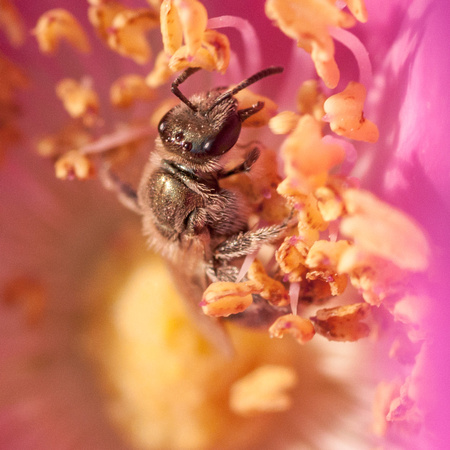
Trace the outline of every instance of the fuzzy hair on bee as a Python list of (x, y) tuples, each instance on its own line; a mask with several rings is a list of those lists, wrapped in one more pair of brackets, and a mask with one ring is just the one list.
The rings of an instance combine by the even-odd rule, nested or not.
[[(241, 133), (242, 122), (264, 108), (264, 103), (259, 101), (248, 108), (239, 109), (235, 94), (263, 78), (283, 72), (282, 67), (270, 67), (260, 71), (231, 88), (218, 88), (192, 95), (189, 99), (181, 91), (179, 86), (200, 69), (188, 68), (173, 81), (171, 90), (180, 100), (180, 104), (168, 111), (160, 120), (154, 148), (145, 167), (137, 190), (124, 183), (109, 170), (103, 172), (103, 183), (116, 192), (126, 206), (142, 215), (144, 233), (148, 239), (149, 245), (166, 259), (174, 275), (174, 281), (203, 332), (221, 348), (228, 346), (226, 335), (216, 320), (204, 315), (199, 305), (204, 291), (211, 281), (235, 281), (238, 270), (230, 263), (237, 258), (254, 253), (261, 244), (275, 241), (286, 228), (286, 224), (273, 225), (255, 230), (248, 230), (248, 211), (245, 200), (238, 192), (223, 188), (220, 181), (230, 176), (250, 171), (260, 155), (260, 147), (254, 143), (244, 146), (243, 162), (226, 171), (222, 161), (224, 155), (236, 146)], [(252, 310), (237, 315), (245, 323), (258, 324), (258, 316), (275, 318), (266, 308), (272, 308), (265, 302), (256, 302)]]

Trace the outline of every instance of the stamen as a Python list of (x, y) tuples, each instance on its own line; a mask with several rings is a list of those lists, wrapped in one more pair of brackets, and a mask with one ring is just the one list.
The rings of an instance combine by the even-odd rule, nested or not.
[(249, 269), (248, 276), (249, 280), (253, 282), (253, 286), (259, 291), (259, 295), (266, 300), (272, 305), (277, 306), (287, 306), (289, 303), (288, 294), (283, 284), (267, 275), (263, 265), (257, 260), (255, 260)]
[(90, 51), (90, 45), (87, 36), (75, 17), (70, 13), (63, 9), (54, 9), (47, 12), (40, 17), (36, 26), (32, 31), (38, 42), (40, 50), (44, 53), (53, 53), (58, 49), (61, 40), (65, 40), (78, 50), (85, 53)]
[(76, 118), (81, 118), (86, 126), (92, 126), (96, 123), (99, 106), (99, 99), (97, 94), (91, 86), (90, 80), (85, 78), (79, 82), (73, 79), (67, 78), (60, 81), (56, 87), (56, 93), (63, 103), (64, 107), (71, 117)]
[(370, 329), (368, 325), (362, 321), (368, 318), (371, 310), (367, 303), (355, 303), (357, 304), (336, 307), (332, 308), (326, 308), (318, 310), (316, 316), (311, 319), (315, 324), (315, 329), (317, 333), (327, 338), (328, 340), (350, 342), (358, 340), (369, 335)]
[(245, 310), (252, 304), (253, 300), (252, 294), (260, 293), (262, 289), (258, 289), (253, 282), (243, 282), (239, 283), (229, 282), (216, 282), (209, 285), (205, 291), (200, 305), (205, 314), (214, 317), (227, 317), (232, 314), (237, 314)]
[(300, 290), (300, 283), (298, 282), (292, 282), (291, 284), (290, 282), (289, 293), (290, 303), (292, 314), (297, 315), (298, 305)]
[(328, 29), (330, 35), (337, 41), (338, 41), (348, 48), (353, 54), (358, 65), (359, 73), (359, 82), (367, 88), (371, 85), (372, 77), (372, 68), (368, 52), (367, 50), (360, 40), (352, 33), (344, 29), (330, 26)]
[(324, 102), (324, 109), (326, 114), (322, 120), (330, 122), (330, 127), (336, 134), (356, 140), (360, 140), (373, 143), (377, 142), (379, 135), (378, 127), (372, 122), (364, 117), (363, 107), (366, 96), (366, 88), (360, 83), (354, 82), (350, 82), (342, 92), (331, 96)]
[(76, 150), (72, 150), (60, 157), (55, 164), (55, 173), (57, 178), (64, 179), (78, 179), (82, 180), (90, 178), (95, 175), (95, 168), (91, 160), (77, 151)]
[(259, 39), (254, 28), (246, 19), (234, 16), (228, 15), (209, 19), (207, 26), (208, 28), (217, 29), (228, 27), (236, 29), (241, 35), (245, 50), (245, 58), (243, 58), (246, 62), (245, 70), (250, 73), (254, 73), (261, 69), (262, 63), (262, 54)]
[(156, 132), (152, 126), (147, 125), (140, 127), (130, 127), (124, 128), (110, 134), (104, 135), (97, 140), (89, 143), (79, 148), (78, 152), (82, 154), (99, 154), (110, 150), (114, 148), (120, 147), (151, 136)]
[(112, 104), (117, 107), (126, 108), (130, 106), (138, 100), (145, 101), (152, 101), (155, 97), (155, 92), (147, 85), (145, 80), (142, 76), (134, 74), (130, 74), (121, 77), (114, 82), (113, 83), (110, 88), (110, 99)]
[(256, 251), (246, 256), (243, 263), (241, 267), (238, 275), (236, 279), (236, 282), (240, 282), (244, 277), (247, 273), (250, 267), (255, 260), (258, 253), (258, 251)]
[(292, 314), (288, 314), (280, 317), (273, 323), (269, 329), (270, 337), (281, 338), (286, 334), (293, 336), (301, 345), (305, 344), (311, 340), (315, 334), (314, 326), (310, 320)]
[(244, 416), (254, 416), (255, 414), (284, 411), (291, 406), (292, 400), (290, 396), (286, 394), (286, 391), (294, 386), (298, 380), (295, 372), (291, 367), (287, 367), (275, 365), (267, 365), (258, 368), (249, 374), (239, 380), (231, 387), (230, 396), (230, 409), (235, 413)]
[(151, 72), (147, 76), (145, 80), (148, 86), (154, 89), (162, 85), (168, 81), (173, 75), (173, 71), (169, 68), (169, 64), (170, 58), (163, 49), (158, 54), (153, 68)]
[(120, 12), (115, 15), (110, 28), (108, 30), (108, 38), (107, 42), (110, 47), (122, 55), (130, 58), (140, 64), (144, 64), (148, 62), (152, 55), (151, 48), (145, 33), (159, 25), (158, 14), (151, 10), (143, 8), (135, 10), (125, 10)]

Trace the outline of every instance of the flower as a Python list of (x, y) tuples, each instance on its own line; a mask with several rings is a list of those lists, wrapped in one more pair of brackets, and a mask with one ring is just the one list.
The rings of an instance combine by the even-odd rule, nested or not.
[[(359, 158), (354, 166), (352, 145), (342, 148), (342, 139), (322, 139), (315, 112), (322, 101), (316, 93), (309, 115), (293, 113), (283, 131), (291, 135), (278, 138), (259, 128), (248, 133), (282, 148), (287, 179), (279, 193), (304, 204), (299, 229), (276, 255), (280, 265), (285, 265), (292, 298), (307, 275), (313, 301), (343, 291), (347, 280), (362, 291), (365, 303), (323, 308), (312, 319), (285, 319), (279, 334), (293, 328), (303, 346), (286, 337), (280, 340), (247, 331), (231, 330), (239, 353), (232, 365), (205, 342), (182, 313), (161, 265), (143, 251), (138, 221), (126, 213), (93, 181), (69, 183), (54, 179), (51, 163), (34, 155), (32, 148), (57, 161), (57, 174), (63, 178), (94, 178), (97, 167), (89, 156), (110, 147), (121, 147), (111, 160), (131, 180), (133, 168), (127, 166), (141, 140), (150, 147), (158, 120), (172, 105), (166, 84), (156, 94), (144, 88), (144, 76), (155, 89), (170, 77), (170, 61), (160, 52), (158, 72), (123, 59), (122, 54), (141, 64), (162, 46), (153, 15), (142, 1), (134, 14), (119, 2), (89, 0), (89, 23), (86, 18), (86, 6), (60, 1), (57, 9), (68, 10), (86, 33), (93, 52), (84, 55), (64, 42), (54, 56), (42, 56), (31, 36), (21, 48), (9, 48), (6, 54), (12, 82), (2, 103), (2, 133), (21, 137), (20, 145), (7, 149), (2, 166), (2, 235), (0, 251), (5, 261), (0, 273), (2, 284), (2, 394), (6, 400), (1, 414), (9, 432), (0, 441), (6, 447), (83, 446), (120, 448), (126, 439), (137, 445), (181, 447), (188, 442), (203, 448), (222, 441), (224, 446), (286, 446), (305, 441), (322, 448), (332, 446), (339, 438), (347, 447), (408, 438), (393, 423), (411, 426), (424, 422), (413, 439), (425, 445), (438, 445), (436, 430), (443, 439), (448, 411), (437, 408), (432, 395), (447, 396), (443, 351), (435, 342), (446, 342), (446, 291), (437, 274), (445, 271), (448, 240), (441, 230), (449, 203), (445, 194), (448, 169), (443, 123), (449, 96), (444, 87), (448, 57), (445, 53), (445, 2), (412, 1), (394, 4), (367, 2), (368, 22), (351, 30), (367, 47), (373, 66), (373, 78), (359, 58), (360, 78), (368, 91), (363, 114), (379, 127), (378, 144), (356, 144)], [(301, 40), (302, 51), (267, 19), (259, 2), (204, 4), (215, 33), (202, 30), (196, 42), (185, 36), (172, 47), (178, 69), (190, 63), (189, 51), (209, 69), (216, 58), (226, 68), (228, 52), (213, 53), (228, 40), (218, 38), (220, 26), (233, 25), (263, 50), (248, 52), (246, 40), (231, 39), (230, 63), (223, 84), (235, 83), (266, 65), (283, 64), (286, 82), (275, 90), (276, 82), (267, 78), (269, 97), (277, 102), (279, 110), (295, 110), (295, 93), (304, 79), (315, 77), (315, 68), (338, 93), (355, 74), (355, 59), (330, 38), (348, 43), (349, 36), (336, 29), (325, 39)], [(385, 319), (402, 331), (390, 353), (407, 365), (395, 364), (387, 356), (393, 333), (385, 332), (378, 308), (393, 292), (401, 292), (403, 278), (395, 269), (424, 269), (428, 245), (414, 225), (401, 213), (353, 185), (325, 184), (331, 167), (352, 168), (364, 188), (413, 216), (426, 230), (431, 246), (431, 266), (426, 275), (414, 275), (412, 293), (388, 304)], [(110, 95), (109, 86), (131, 72), (139, 88), (128, 91), (137, 106), (130, 114), (127, 100), (121, 111), (104, 105)], [(247, 195), (263, 208), (267, 222), (280, 220), (285, 211), (273, 201), (272, 175), (258, 194), (250, 186)], [(312, 322), (316, 333), (349, 341), (367, 334), (366, 317), (378, 325), (379, 340), (344, 344), (312, 339)], [(67, 125), (67, 115), (54, 90), (62, 79), (69, 79), (75, 101), (62, 94), (69, 113), (75, 105), (80, 122)], [(35, 29), (38, 19), (55, 4), (19, 5), (27, 30)], [(334, 242), (318, 239), (328, 225), (341, 217), (348, 210), (339, 232), (347, 239)], [(320, 148), (321, 158), (313, 158), (306, 144), (302, 150), (311, 163), (298, 160), (297, 143), (304, 135)], [(380, 379), (375, 406), (376, 432), (385, 438), (370, 438), (370, 405)], [(397, 226), (400, 232), (384, 248), (383, 231)], [(380, 233), (361, 233), (361, 224), (379, 224)], [(153, 109), (154, 94), (166, 100), (159, 111)], [(231, 390), (235, 412), (223, 406)], [(362, 432), (344, 423), (359, 418)], [(284, 22), (285, 15), (268, 13), (272, 21)], [(190, 29), (189, 17), (182, 16), (183, 32)], [(137, 36), (129, 25), (135, 19), (140, 24)], [(408, 259), (398, 242), (410, 244)], [(376, 268), (377, 279), (367, 274), (366, 267)], [(291, 409), (278, 414), (267, 405)], [(395, 250), (395, 256), (386, 268), (386, 256)], [(311, 52), (316, 68), (310, 63), (304, 50)], [(204, 75), (203, 80), (211, 86), (219, 85)], [(363, 243), (349, 249), (347, 240)], [(194, 3), (203, 12), (196, 2), (173, 2), (178, 6)], [(358, 3), (348, 3), (352, 11), (358, 11)], [(100, 395), (96, 383), (107, 385)], [(269, 155), (264, 167), (274, 165)], [(89, 25), (94, 24), (99, 41)], [(153, 126), (147, 123), (153, 111)], [(22, 40), (14, 35), (14, 46)], [(431, 306), (422, 304), (426, 296)]]

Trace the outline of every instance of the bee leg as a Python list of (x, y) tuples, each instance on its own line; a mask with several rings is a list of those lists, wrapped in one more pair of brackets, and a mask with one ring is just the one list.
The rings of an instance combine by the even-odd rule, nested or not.
[(264, 106), (264, 102), (258, 101), (257, 103), (248, 108), (239, 110), (238, 113), (241, 122), (245, 121), (246, 119), (260, 111)]
[(273, 242), (280, 238), (280, 237), (287, 227), (289, 221), (286, 221), (281, 224), (264, 227), (253, 231), (242, 232), (229, 238), (216, 247), (214, 251), (214, 257), (216, 260), (229, 261), (239, 257), (246, 256), (255, 252), (264, 244)]
[(210, 281), (213, 282), (223, 281), (232, 282), (236, 281), (239, 273), (239, 269), (232, 265), (228, 265), (226, 261), (220, 261), (219, 265), (213, 263), (218, 261), (213, 260), (206, 264), (205, 268), (205, 272)]
[(115, 192), (117, 196), (119, 201), (126, 207), (131, 210), (141, 215), (141, 210), (138, 203), (137, 193), (131, 185), (122, 181), (116, 174), (111, 171), (108, 164), (104, 163), (101, 167), (99, 173), (99, 178), (103, 186), (108, 190)]
[(232, 169), (228, 171), (219, 171), (217, 174), (218, 179), (221, 179), (237, 174), (250, 171), (250, 170), (253, 165), (258, 159), (260, 155), (260, 150), (255, 146), (248, 154), (244, 162)]

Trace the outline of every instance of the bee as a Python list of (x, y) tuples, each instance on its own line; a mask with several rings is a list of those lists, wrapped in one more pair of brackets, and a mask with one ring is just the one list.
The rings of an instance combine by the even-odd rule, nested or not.
[[(180, 99), (181, 103), (169, 110), (160, 120), (154, 149), (145, 167), (137, 190), (122, 182), (109, 170), (105, 172), (106, 183), (116, 191), (122, 203), (142, 215), (144, 232), (150, 245), (166, 259), (174, 275), (174, 280), (188, 307), (202, 331), (221, 348), (228, 347), (226, 334), (216, 320), (204, 315), (199, 305), (204, 291), (211, 281), (235, 281), (239, 270), (231, 263), (241, 257), (254, 253), (262, 244), (277, 239), (286, 227), (285, 223), (252, 230), (248, 229), (248, 211), (240, 194), (221, 187), (221, 180), (237, 174), (250, 171), (260, 155), (260, 150), (256, 144), (250, 144), (243, 162), (228, 170), (224, 169), (222, 159), (237, 143), (240, 136), (242, 123), (264, 107), (264, 102), (258, 101), (249, 108), (239, 109), (235, 94), (264, 78), (282, 72), (283, 67), (270, 67), (258, 72), (231, 88), (216, 88), (187, 98), (178, 87), (188, 78), (197, 72), (200, 68), (188, 68), (173, 81), (171, 88), (173, 94)], [(238, 314), (235, 319), (252, 326), (261, 322), (262, 317), (274, 317), (267, 302), (256, 302), (251, 311)]]

